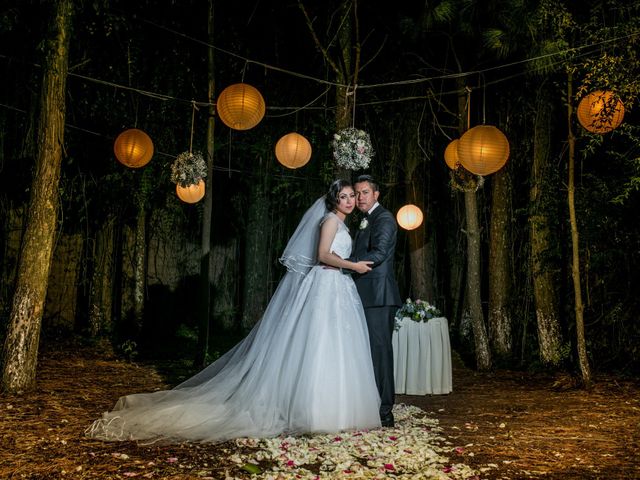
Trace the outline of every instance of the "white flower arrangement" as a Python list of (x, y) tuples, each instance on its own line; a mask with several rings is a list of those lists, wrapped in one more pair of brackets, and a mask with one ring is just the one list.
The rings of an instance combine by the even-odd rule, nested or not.
[(417, 322), (425, 322), (433, 318), (441, 317), (441, 312), (434, 306), (425, 301), (418, 299), (415, 300), (415, 302), (408, 298), (401, 308), (396, 311), (395, 318), (395, 326), (396, 330), (399, 328), (403, 318), (409, 318)]
[(374, 153), (369, 134), (364, 131), (350, 127), (342, 130), (335, 134), (332, 142), (334, 159), (337, 165), (341, 167), (353, 170), (368, 168)]
[(368, 221), (366, 217), (364, 217), (361, 221), (359, 225), (359, 229), (362, 230), (368, 227)]
[(184, 187), (198, 184), (201, 179), (207, 176), (207, 166), (202, 155), (199, 153), (184, 152), (179, 154), (174, 162), (171, 166), (171, 181)]

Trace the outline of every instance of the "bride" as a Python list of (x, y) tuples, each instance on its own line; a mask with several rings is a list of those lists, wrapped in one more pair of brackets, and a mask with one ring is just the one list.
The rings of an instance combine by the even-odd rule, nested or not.
[(87, 429), (86, 436), (103, 440), (124, 440), (218, 442), (240, 437), (267, 437), (281, 434), (326, 433), (380, 427), (379, 409), (380, 401), (375, 382), (364, 311), (351, 276), (340, 273), (344, 267), (364, 274), (371, 269), (368, 261), (350, 262), (351, 238), (343, 220), (355, 206), (355, 191), (347, 180), (336, 180), (331, 185), (327, 194), (316, 201), (304, 215), (289, 242), (280, 260), (288, 270), (278, 286), (262, 317), (246, 338), (219, 359), (191, 378), (171, 390), (129, 395), (119, 399), (112, 411), (106, 412)]

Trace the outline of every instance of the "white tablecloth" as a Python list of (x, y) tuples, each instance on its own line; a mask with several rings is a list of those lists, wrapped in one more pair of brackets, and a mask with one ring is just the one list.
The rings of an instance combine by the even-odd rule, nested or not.
[(426, 322), (416, 322), (408, 318), (403, 318), (399, 331), (394, 331), (392, 339), (394, 355), (395, 391), (399, 394), (417, 395), (434, 394), (449, 394), (452, 390), (451, 353), (447, 319), (443, 317), (430, 319)]

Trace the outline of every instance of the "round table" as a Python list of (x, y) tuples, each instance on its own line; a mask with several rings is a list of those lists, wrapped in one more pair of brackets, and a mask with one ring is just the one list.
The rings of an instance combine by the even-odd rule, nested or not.
[(411, 395), (440, 394), (449, 394), (452, 390), (451, 352), (447, 319), (443, 317), (437, 317), (424, 322), (416, 322), (409, 318), (403, 318), (400, 323), (400, 328), (393, 333), (392, 339), (394, 358), (395, 393)]

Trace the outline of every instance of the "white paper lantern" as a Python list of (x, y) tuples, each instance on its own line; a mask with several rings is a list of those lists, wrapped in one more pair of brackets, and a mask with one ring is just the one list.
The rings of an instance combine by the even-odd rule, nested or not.
[(176, 185), (176, 191), (177, 195), (180, 199), (186, 203), (196, 203), (201, 200), (204, 196), (206, 191), (205, 188), (205, 183), (203, 179), (200, 179), (199, 183), (190, 185), (186, 187), (183, 187), (179, 184)]
[(303, 136), (297, 133), (293, 132), (285, 135), (278, 140), (275, 147), (275, 153), (276, 157), (281, 164), (287, 168), (294, 169), (302, 167), (310, 160), (312, 152), (312, 147), (308, 140)]
[(408, 230), (413, 230), (417, 228), (422, 224), (423, 220), (423, 214), (420, 208), (415, 205), (411, 204), (407, 204), (399, 209), (396, 216), (397, 221), (401, 228)]

